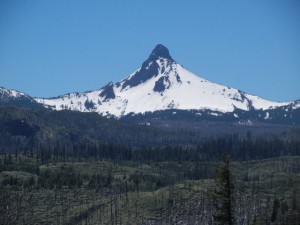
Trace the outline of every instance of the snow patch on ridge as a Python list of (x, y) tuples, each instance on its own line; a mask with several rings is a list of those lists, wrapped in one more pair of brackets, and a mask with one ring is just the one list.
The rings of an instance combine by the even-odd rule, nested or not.
[(14, 90), (10, 90), (2, 87), (0, 87), (0, 92), (1, 96), (16, 98), (18, 98), (22, 96), (27, 96), (27, 94), (25, 94), (25, 93)]

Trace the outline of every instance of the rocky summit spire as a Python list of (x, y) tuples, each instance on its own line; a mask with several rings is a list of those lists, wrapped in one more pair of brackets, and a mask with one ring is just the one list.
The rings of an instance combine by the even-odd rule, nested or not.
[(153, 77), (157, 76), (159, 73), (159, 65), (156, 61), (160, 58), (166, 59), (172, 62), (174, 62), (174, 61), (171, 56), (170, 57), (169, 51), (166, 47), (158, 43), (148, 58), (142, 65), (142, 66), (135, 74), (124, 80), (122, 85), (122, 89), (126, 88), (127, 86), (132, 87), (134, 87), (148, 80)]
[(158, 44), (153, 50), (148, 59), (149, 60), (154, 61), (161, 57), (162, 58), (168, 59), (172, 61), (173, 61), (172, 57), (170, 56), (169, 51), (166, 47), (161, 44)]

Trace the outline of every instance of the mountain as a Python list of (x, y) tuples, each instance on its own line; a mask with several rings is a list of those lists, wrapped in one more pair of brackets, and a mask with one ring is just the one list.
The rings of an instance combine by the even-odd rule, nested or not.
[(39, 104), (36, 100), (27, 94), (16, 90), (10, 90), (3, 87), (0, 87), (0, 105), (11, 105), (28, 108), (41, 108), (44, 106), (40, 104)]
[(255, 117), (260, 113), (261, 118), (270, 119), (270, 113), (265, 112), (270, 110), (281, 109), (286, 110), (285, 117), (289, 117), (287, 107), (291, 111), (300, 107), (300, 102), (277, 102), (269, 101), (254, 95), (248, 94), (237, 89), (215, 83), (200, 77), (187, 70), (170, 56), (169, 51), (165, 46), (159, 44), (154, 49), (146, 61), (133, 73), (121, 81), (115, 84), (111, 82), (99, 90), (80, 93), (71, 93), (52, 98), (36, 98), (35, 100), (49, 108), (57, 110), (62, 110), (66, 109), (84, 112), (96, 112), (104, 116), (122, 118), (129, 116), (140, 114), (144, 115), (151, 113), (179, 110), (197, 112), (193, 115), (198, 115), (206, 114), (215, 117), (229, 114), (239, 119), (241, 112), (252, 112), (256, 112)]

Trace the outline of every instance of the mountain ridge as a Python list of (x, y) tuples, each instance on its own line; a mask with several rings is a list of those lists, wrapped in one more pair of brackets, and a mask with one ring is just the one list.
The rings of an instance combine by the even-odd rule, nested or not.
[[(166, 111), (177, 111), (181, 115), (183, 110), (193, 112), (194, 117), (203, 118), (231, 120), (232, 118), (237, 120), (242, 119), (261, 120), (262, 118), (266, 120), (273, 121), (278, 120), (288, 122), (292, 124), (296, 121), (300, 122), (300, 117), (295, 110), (300, 111), (300, 101), (276, 102), (267, 100), (255, 95), (249, 94), (240, 90), (226, 86), (210, 81), (191, 72), (186, 69), (172, 58), (167, 48), (161, 44), (158, 44), (138, 69), (124, 79), (114, 84), (111, 82), (99, 89), (94, 91), (88, 91), (80, 93), (76, 92), (49, 98), (33, 98), (28, 95), (21, 92), (7, 90), (0, 92), (0, 104), (7, 104), (11, 102), (15, 104), (16, 96), (25, 97), (28, 105), (49, 108), (55, 110), (73, 110), (83, 112), (95, 112), (106, 117), (113, 117), (118, 119), (144, 115), (149, 118), (149, 114), (173, 117), (176, 114), (170, 114)], [(11, 96), (10, 101), (3, 101), (9, 98), (9, 92)]]
[(143, 113), (169, 109), (190, 110), (212, 110), (224, 113), (227, 112), (233, 112), (236, 108), (248, 111), (254, 109), (258, 110), (261, 109), (265, 110), (291, 104), (293, 102), (275, 102), (269, 101), (254, 95), (248, 94), (237, 89), (215, 83), (198, 76), (187, 70), (173, 59), (165, 46), (158, 44), (153, 50), (149, 56), (142, 64), (143, 65), (126, 78), (115, 84), (111, 82), (99, 90), (76, 94), (73, 93), (50, 99), (36, 98), (37, 102), (47, 105), (56, 110), (68, 109), (86, 112), (93, 111), (105, 116), (113, 116), (118, 118), (133, 113)]
[(21, 107), (39, 108), (43, 107), (42, 105), (37, 102), (34, 98), (23, 92), (18, 91), (13, 89), (7, 89), (3, 87), (0, 87), (0, 105), (13, 105)]

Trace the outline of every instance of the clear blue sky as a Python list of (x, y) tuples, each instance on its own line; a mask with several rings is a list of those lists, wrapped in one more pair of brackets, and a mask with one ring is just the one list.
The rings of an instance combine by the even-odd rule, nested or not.
[(197, 0), (129, 0), (125, 1), (103, 0), (0, 0), (0, 86), (19, 90), (38, 97), (51, 97), (75, 91), (97, 90), (111, 81), (116, 82), (126, 77), (141, 65), (148, 56), (156, 44), (160, 43), (168, 47), (173, 58), (189, 70), (200, 76), (215, 82), (226, 85), (272, 100), (282, 101), (300, 99), (300, 0), (255, 0), (247, 1), (241, 0), (219, 1), (209, 0), (205, 1)]

